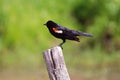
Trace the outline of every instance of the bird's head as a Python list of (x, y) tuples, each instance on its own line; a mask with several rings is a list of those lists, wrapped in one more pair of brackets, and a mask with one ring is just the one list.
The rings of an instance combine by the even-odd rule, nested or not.
[(49, 29), (51, 27), (55, 27), (57, 24), (54, 22), (50, 20), (48, 21), (46, 21), (48, 22), (43, 25), (46, 25)]

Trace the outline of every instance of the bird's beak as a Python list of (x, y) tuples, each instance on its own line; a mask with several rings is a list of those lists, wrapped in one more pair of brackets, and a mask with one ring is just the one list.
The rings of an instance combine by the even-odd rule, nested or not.
[(47, 24), (42, 24), (45, 25)]

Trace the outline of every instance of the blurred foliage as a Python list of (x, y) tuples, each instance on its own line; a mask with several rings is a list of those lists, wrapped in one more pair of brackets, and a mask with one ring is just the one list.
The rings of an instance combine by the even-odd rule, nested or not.
[[(72, 29), (77, 29), (93, 34), (94, 36), (92, 39), (88, 38), (81, 38), (81, 42), (79, 43), (68, 41), (63, 45), (64, 49), (63, 49), (65, 57), (66, 63), (67, 63), (69, 68), (72, 66), (77, 69), (79, 68), (83, 69), (83, 68), (87, 69), (94, 68), (100, 68), (112, 66), (117, 65), (117, 68), (120, 67), (119, 63), (120, 41), (120, 1), (118, 0), (55, 0), (49, 1), (51, 0), (1, 0), (0, 3), (0, 65), (1, 69), (6, 68), (24, 67), (28, 68), (37, 67), (43, 67), (43, 65), (42, 52), (47, 49), (60, 43), (60, 40), (56, 39), (50, 35), (50, 34), (47, 29), (43, 24), (47, 22), (47, 20), (52, 20), (60, 24)], [(74, 58), (73, 60), (73, 56), (75, 56)]]
[[(119, 43), (120, 45), (120, 39), (118, 39), (119, 37), (120, 32), (119, 28), (120, 28), (119, 26), (120, 16), (118, 15), (120, 11), (120, 2), (117, 0), (103, 0), (105, 1), (99, 0), (101, 1), (95, 0), (83, 0), (77, 5), (76, 5), (75, 9), (74, 9), (72, 14), (74, 14), (72, 15), (76, 18), (76, 22), (77, 21), (82, 25), (81, 28), (84, 31), (88, 31), (93, 33), (94, 35), (94, 40), (90, 41), (90, 43), (95, 45), (98, 44), (100, 44), (102, 48), (108, 51), (108, 52), (114, 49), (117, 50), (115, 49), (119, 50), (120, 46)], [(92, 46), (94, 45), (90, 45)]]

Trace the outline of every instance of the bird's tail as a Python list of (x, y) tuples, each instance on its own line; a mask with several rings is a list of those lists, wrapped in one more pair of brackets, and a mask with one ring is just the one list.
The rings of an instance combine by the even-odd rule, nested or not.
[(76, 36), (84, 36), (89, 37), (93, 37), (93, 35), (88, 33), (77, 31), (75, 31)]

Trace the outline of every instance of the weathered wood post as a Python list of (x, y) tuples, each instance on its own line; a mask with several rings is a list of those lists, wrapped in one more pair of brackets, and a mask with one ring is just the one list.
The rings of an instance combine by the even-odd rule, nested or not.
[(54, 47), (51, 49), (49, 49), (43, 52), (43, 56), (45, 60), (47, 69), (48, 71), (49, 76), (50, 80), (70, 80), (69, 75), (67, 71), (66, 65), (65, 64), (63, 55), (61, 47), (57, 46), (55, 47)]

